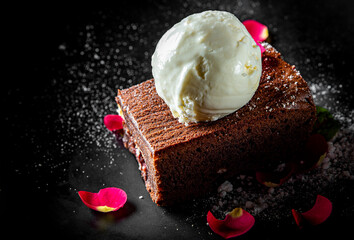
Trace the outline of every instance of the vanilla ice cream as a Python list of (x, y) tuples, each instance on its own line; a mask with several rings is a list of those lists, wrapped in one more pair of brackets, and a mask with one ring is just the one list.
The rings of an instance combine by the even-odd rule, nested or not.
[(181, 123), (208, 121), (213, 121), (223, 117), (239, 109), (249, 102), (258, 87), (262, 69), (260, 49), (244, 26), (233, 14), (222, 11), (206, 11), (201, 13), (190, 15), (175, 25), (164, 34), (158, 43), (152, 58), (152, 71), (158, 95), (164, 100), (169, 107), (174, 117), (178, 118)]

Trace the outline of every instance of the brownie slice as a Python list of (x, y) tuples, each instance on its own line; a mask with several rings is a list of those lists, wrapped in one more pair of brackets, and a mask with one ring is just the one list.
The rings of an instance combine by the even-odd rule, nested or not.
[(259, 87), (249, 103), (237, 111), (223, 118), (213, 122), (193, 123), (187, 126), (178, 122), (172, 115), (167, 105), (157, 94), (153, 79), (144, 82), (123, 90), (118, 90), (117, 103), (125, 120), (123, 141), (125, 147), (136, 156), (143, 179), (153, 201), (159, 205), (170, 205), (203, 195), (212, 190), (219, 182), (242, 172), (263, 169), (267, 167), (289, 159), (302, 149), (311, 131), (316, 118), (315, 106), (308, 85), (297, 70), (282, 59), (280, 54), (271, 45), (264, 43), (266, 49), (262, 57), (262, 74)]

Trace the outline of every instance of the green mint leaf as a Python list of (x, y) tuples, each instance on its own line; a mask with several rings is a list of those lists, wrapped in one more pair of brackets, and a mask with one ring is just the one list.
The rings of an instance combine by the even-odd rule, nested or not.
[(327, 141), (331, 140), (333, 138), (340, 128), (340, 124), (337, 120), (333, 118), (332, 114), (326, 109), (322, 107), (318, 106), (316, 106), (317, 116), (317, 120), (314, 125), (313, 132), (314, 133), (318, 133), (324, 136)]

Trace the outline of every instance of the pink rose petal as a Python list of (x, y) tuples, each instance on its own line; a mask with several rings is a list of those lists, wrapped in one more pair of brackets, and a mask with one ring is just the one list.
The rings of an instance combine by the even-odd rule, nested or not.
[(245, 20), (243, 23), (247, 30), (250, 34), (258, 46), (260, 47), (261, 53), (262, 54), (264, 53), (265, 49), (260, 43), (268, 38), (269, 34), (267, 26), (264, 25), (254, 20)]
[(104, 123), (108, 130), (112, 131), (121, 130), (123, 127), (123, 121), (124, 121), (122, 117), (118, 115), (106, 115), (104, 118)]
[(78, 193), (81, 199), (85, 205), (91, 209), (102, 212), (108, 212), (115, 211), (122, 207), (126, 202), (127, 200), (127, 196), (124, 190), (118, 188), (112, 187), (108, 187), (110, 188), (105, 188), (100, 190), (98, 193), (94, 193), (85, 191), (79, 191)]
[(299, 228), (303, 228), (306, 225), (317, 225), (323, 223), (330, 215), (332, 211), (332, 204), (330, 200), (320, 195), (317, 195), (316, 201), (313, 207), (309, 210), (303, 213), (301, 213), (293, 209), (292, 208), (292, 213), (296, 223), (299, 227)]
[(235, 208), (233, 211), (227, 214), (224, 220), (220, 220), (215, 218), (211, 212), (209, 211), (207, 215), (207, 221), (211, 229), (217, 234), (221, 236), (226, 239), (233, 237), (239, 236), (247, 232), (251, 229), (255, 222), (254, 217), (246, 211), (241, 208)]
[(267, 39), (269, 35), (268, 29), (267, 26), (266, 26), (262, 24), (257, 21), (253, 20), (247, 20), (243, 22), (244, 25), (250, 34), (256, 42), (261, 42)]

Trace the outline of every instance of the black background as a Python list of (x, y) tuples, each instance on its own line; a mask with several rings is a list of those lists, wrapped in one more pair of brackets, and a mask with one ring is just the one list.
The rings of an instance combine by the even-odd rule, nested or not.
[[(4, 8), (2, 37), (5, 42), (2, 47), (4, 64), (2, 80), (3, 87), (2, 102), (5, 109), (3, 156), (1, 162), (1, 186), (0, 190), (2, 229), (12, 235), (11, 239), (22, 237), (84, 239), (221, 239), (206, 226), (207, 204), (199, 204), (198, 201), (174, 208), (163, 208), (155, 206), (151, 201), (140, 178), (135, 160), (105, 128), (101, 122), (104, 115), (116, 112), (114, 100), (116, 89), (129, 86), (147, 79), (151, 78), (150, 59), (157, 41), (168, 28), (190, 14), (211, 9), (234, 12), (241, 21), (252, 18), (269, 26), (271, 43), (281, 52), (286, 60), (295, 65), (307, 81), (341, 86), (341, 93), (317, 98), (317, 102), (334, 111), (353, 109), (353, 45), (354, 29), (353, 4), (349, 1), (215, 1), (208, 3), (204, 1), (136, 1), (132, 0), (109, 6), (84, 4), (75, 6), (67, 3), (55, 3), (44, 5), (19, 5)], [(244, 239), (262, 238), (266, 239), (320, 236), (325, 240), (332, 232), (342, 237), (351, 230), (348, 226), (353, 223), (353, 190), (338, 196), (333, 202), (349, 210), (345, 217), (335, 214), (322, 225), (309, 230), (299, 231), (291, 221), (286, 220), (284, 226), (274, 226), (265, 220), (258, 222), (250, 232), (240, 237)], [(95, 191), (108, 186), (122, 187), (128, 193), (128, 202), (124, 208), (113, 214), (101, 214), (90, 210), (82, 203), (77, 194), (79, 190)], [(113, 58), (107, 58), (116, 47), (120, 49), (116, 66)], [(106, 62), (100, 65), (96, 61), (94, 48), (100, 48), (100, 58)], [(88, 49), (85, 45), (91, 35), (95, 36)], [(81, 84), (89, 88), (84, 91), (79, 91)]]

